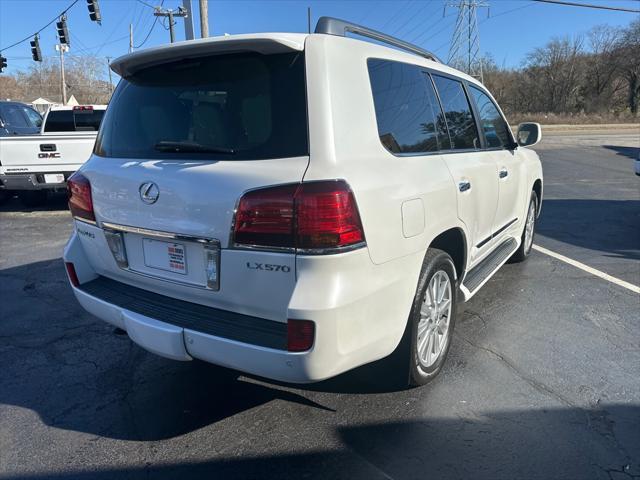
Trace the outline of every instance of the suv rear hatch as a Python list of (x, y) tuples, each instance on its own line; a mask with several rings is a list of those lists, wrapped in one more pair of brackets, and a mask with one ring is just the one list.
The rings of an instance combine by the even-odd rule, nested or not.
[[(242, 51), (199, 54), (172, 47), (161, 50), (156, 56), (132, 55), (116, 62), (114, 70), (124, 75), (113, 97), (99, 132), (94, 153), (81, 172), (90, 182), (94, 213), (99, 225), (124, 230), (128, 270), (174, 283), (206, 288), (207, 257), (202, 250), (209, 242), (224, 249), (229, 246), (235, 208), (243, 192), (261, 187), (302, 181), (309, 159), (304, 64), (304, 53), (287, 45), (262, 40), (242, 44)], [(102, 274), (121, 276), (128, 273), (99, 259), (101, 255), (96, 249), (86, 248), (91, 263), (113, 269)], [(212, 297), (214, 306), (226, 297), (222, 290)], [(141, 278), (131, 275), (126, 278), (135, 283)], [(176, 235), (164, 239), (160, 232)], [(217, 42), (209, 42), (211, 52)], [(251, 258), (243, 257), (242, 266)], [(231, 48), (234, 43), (221, 41)], [(238, 295), (226, 294), (227, 300)]]

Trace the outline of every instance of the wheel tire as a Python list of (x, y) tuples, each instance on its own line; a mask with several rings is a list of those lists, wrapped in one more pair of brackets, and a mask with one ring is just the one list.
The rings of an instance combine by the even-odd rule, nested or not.
[(0, 190), (0, 205), (10, 198), (10, 194), (6, 191), (4, 190)]
[[(421, 271), (417, 288), (401, 348), (405, 361), (405, 366), (408, 361), (408, 386), (418, 386), (426, 384), (435, 378), (441, 370), (446, 358), (451, 342), (457, 311), (457, 288), (455, 267), (452, 258), (444, 251), (437, 249), (429, 249), (425, 257)], [(435, 310), (428, 307), (427, 289), (436, 275), (440, 280), (444, 278), (448, 281), (448, 287), (443, 287), (445, 296), (449, 296), (448, 318), (446, 324), (446, 333), (440, 338), (437, 327), (432, 335), (438, 336), (439, 342), (445, 342), (439, 347), (439, 351), (430, 365), (420, 359), (419, 329), (430, 324), (431, 320), (425, 319), (421, 311), (433, 312), (433, 317), (439, 317), (439, 308)], [(433, 341), (428, 340), (425, 349), (435, 349), (435, 337)], [(427, 335), (430, 327), (421, 335)], [(444, 315), (440, 317), (444, 321)]]
[[(537, 221), (538, 199), (536, 192), (532, 191), (523, 230), (520, 246), (510, 259), (510, 263), (516, 263), (521, 262), (527, 259), (531, 253), (533, 242), (535, 235), (535, 229)], [(527, 228), (531, 220), (532, 223), (530, 237), (527, 238)]]
[(47, 198), (47, 192), (44, 190), (32, 190), (28, 191), (24, 191), (20, 192), (19, 197), (22, 203), (26, 206), (31, 208), (41, 206), (46, 202)]

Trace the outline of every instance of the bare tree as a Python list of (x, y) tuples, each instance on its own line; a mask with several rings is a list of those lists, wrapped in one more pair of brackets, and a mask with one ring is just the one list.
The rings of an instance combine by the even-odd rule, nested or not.
[(616, 52), (621, 36), (621, 30), (605, 25), (595, 27), (588, 32), (587, 37), (591, 52), (585, 58), (585, 83), (583, 81), (585, 102), (585, 112), (595, 112), (605, 110), (611, 105), (612, 96), (619, 90), (621, 82), (616, 82), (620, 67), (620, 57)]
[(627, 85), (627, 104), (630, 111), (634, 116), (638, 116), (640, 99), (640, 19), (637, 19), (624, 31), (617, 52), (619, 56), (622, 73)]
[[(80, 103), (91, 104), (108, 102), (110, 95), (110, 84), (102, 78), (105, 68), (105, 63), (99, 58), (92, 56), (76, 56), (68, 55), (65, 59), (65, 73), (68, 96), (74, 95)], [(39, 97), (44, 97), (52, 101), (61, 102), (60, 73), (59, 61), (55, 58), (50, 57), (41, 62), (33, 62), (26, 71), (20, 71), (13, 75), (2, 76), (3, 82), (2, 86), (12, 83), (16, 84), (18, 88), (13, 90), (14, 98), (29, 102)], [(2, 95), (6, 96), (4, 87)]]

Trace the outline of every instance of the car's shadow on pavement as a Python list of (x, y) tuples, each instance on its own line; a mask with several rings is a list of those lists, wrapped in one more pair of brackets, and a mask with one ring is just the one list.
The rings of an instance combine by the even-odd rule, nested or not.
[(40, 212), (63, 211), (68, 211), (67, 199), (67, 195), (64, 193), (55, 192), (57, 193), (48, 193), (46, 199), (42, 205), (34, 206), (28, 206), (23, 203), (17, 195), (11, 195), (3, 198), (0, 204), (0, 212)]
[[(67, 281), (62, 260), (56, 259), (0, 270), (0, 294), (2, 298), (0, 328), (0, 386), (0, 404), (16, 405), (37, 412), (44, 423), (50, 426), (125, 440), (153, 441), (177, 437), (272, 401), (281, 400), (328, 411), (334, 410), (296, 393), (291, 387), (239, 377), (238, 373), (201, 362), (174, 362), (149, 353), (136, 345), (125, 335), (116, 335), (113, 327), (85, 312), (75, 299)], [(368, 393), (385, 390), (368, 366), (314, 387), (318, 390)]]
[(608, 149), (614, 151), (619, 155), (627, 157), (636, 160), (640, 158), (640, 148), (636, 147), (615, 146), (611, 145), (603, 145), (603, 148)]
[(544, 199), (542, 207), (542, 213), (537, 226), (538, 235), (583, 248), (602, 252), (607, 256), (629, 259), (640, 259), (640, 200), (555, 199)]
[(419, 421), (394, 421), (335, 427), (337, 442), (336, 449), (280, 452), (269, 455), (241, 457), (211, 453), (211, 459), (126, 467), (102, 468), (5, 477), (15, 479), (34, 480), (46, 478), (57, 480), (109, 480), (121, 478), (185, 479), (208, 478), (241, 479), (257, 478), (326, 479), (375, 479), (406, 478), (418, 479), (439, 478), (509, 479), (516, 478), (557, 479), (580, 478), (635, 478), (640, 472), (636, 452), (628, 451), (625, 446), (640, 444), (640, 407), (611, 405), (604, 408), (584, 409), (570, 406), (544, 410), (528, 409), (487, 413), (475, 419), (436, 418)]

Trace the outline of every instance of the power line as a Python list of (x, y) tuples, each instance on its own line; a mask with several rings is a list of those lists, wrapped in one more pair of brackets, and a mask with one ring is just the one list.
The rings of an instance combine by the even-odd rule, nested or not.
[(7, 50), (24, 42), (31, 39), (31, 38), (40, 33), (56, 21), (76, 4), (80, 0), (74, 0), (70, 5), (55, 17), (48, 23), (37, 31), (27, 36), (21, 40), (16, 42), (12, 44), (7, 47), (0, 48), (0, 52), (1, 51)]
[(640, 13), (640, 9), (632, 9), (620, 7), (613, 7), (600, 5), (580, 3), (560, 0), (531, 0), (535, 2), (554, 4), (569, 6), (581, 7), (608, 10), (625, 12), (634, 13)]
[(482, 24), (489, 20), (490, 20), (497, 17), (511, 13), (522, 9), (530, 7), (536, 5), (533, 3), (528, 3), (499, 13), (495, 15), (490, 14), (488, 18), (486, 18), (479, 23)]
[(137, 2), (150, 8), (154, 9), (156, 8), (152, 5), (142, 0), (136, 0)]
[[(425, 4), (420, 7), (412, 14), (410, 19), (400, 26), (394, 30), (391, 34), (393, 36), (397, 35), (403, 29), (411, 24), (415, 19), (419, 20), (418, 17), (426, 8), (431, 5), (425, 1)], [(410, 30), (403, 35), (407, 35), (415, 31), (415, 27)], [(418, 22), (417, 26), (420, 26), (420, 22)]]
[[(134, 47), (135, 48), (141, 48), (146, 42), (148, 40), (156, 25), (159, 17), (156, 16), (152, 25), (144, 40), (139, 45)], [(162, 0), (160, 4), (160, 7), (162, 7), (164, 2), (164, 0)]]

